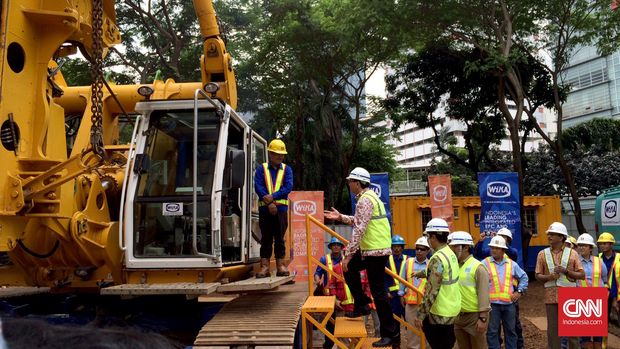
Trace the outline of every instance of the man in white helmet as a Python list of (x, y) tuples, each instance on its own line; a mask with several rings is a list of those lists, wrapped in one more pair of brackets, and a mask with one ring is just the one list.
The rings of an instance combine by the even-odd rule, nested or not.
[[(490, 349), (500, 349), (499, 327), (503, 327), (505, 336), (504, 341), (506, 349), (517, 349), (516, 320), (516, 310), (515, 303), (523, 294), (527, 289), (529, 280), (527, 275), (516, 262), (504, 255), (507, 248), (505, 240), (502, 236), (494, 236), (489, 245), (491, 248), (491, 256), (482, 261), (488, 272), (489, 276), (489, 280), (491, 311), (490, 321), (487, 333), (487, 344)], [(518, 280), (517, 290), (513, 290), (513, 283)]]
[(460, 268), (459, 281), (459, 287), (461, 295), (461, 311), (455, 322), (454, 330), (459, 349), (483, 349), (487, 348), (486, 334), (488, 323), (490, 307), (489, 294), (489, 277), (486, 269), (481, 262), (477, 260), (472, 256), (473, 240), (469, 233), (462, 231), (453, 232), (453, 238), (450, 245), (461, 247), (461, 252), (459, 256), (459, 264)]
[[(538, 253), (535, 271), (537, 280), (544, 282), (545, 292), (545, 301), (547, 320), (547, 340), (549, 349), (561, 349), (561, 343), (558, 334), (558, 287), (576, 287), (576, 280), (583, 280), (585, 277), (585, 273), (576, 251), (572, 249), (565, 247), (564, 244), (568, 237), (568, 233), (564, 224), (554, 221), (546, 231), (550, 247), (543, 250)], [(579, 348), (578, 337), (569, 337), (569, 348)]]
[(370, 314), (370, 299), (363, 290), (359, 271), (366, 270), (371, 291), (380, 321), (380, 333), (381, 339), (373, 344), (374, 347), (397, 346), (400, 342), (400, 328), (394, 320), (385, 285), (385, 266), (392, 252), (391, 247), (392, 243), (390, 226), (383, 203), (374, 191), (369, 190), (370, 182), (370, 175), (367, 170), (358, 167), (353, 169), (347, 178), (347, 183), (350, 190), (356, 197), (357, 202), (355, 210), (355, 216), (344, 216), (332, 207), (330, 211), (324, 211), (325, 218), (342, 222), (353, 226), (352, 238), (342, 263), (346, 282), (354, 299), (354, 311), (344, 314), (348, 317), (358, 317)]
[(454, 334), (454, 322), (461, 309), (461, 296), (458, 284), (459, 265), (457, 257), (447, 244), (447, 238), (450, 231), (446, 220), (434, 218), (428, 222), (425, 232), (428, 236), (429, 243), (435, 252), (429, 261), (426, 271), (427, 280), (425, 294), (414, 323), (418, 329), (423, 329), (431, 348), (452, 348), (456, 340)]
[[(400, 276), (416, 287), (424, 293), (426, 282), (426, 278), (418, 278), (414, 276), (417, 272), (425, 270), (428, 264), (428, 255), (430, 251), (430, 246), (426, 237), (420, 237), (415, 243), (416, 254), (415, 258), (408, 258), (406, 265), (401, 272)], [(419, 304), (422, 302), (422, 296), (400, 283), (398, 294), (401, 298), (401, 302), (405, 308), (405, 317), (408, 322), (413, 325), (413, 321), (417, 316)], [(420, 348), (420, 337), (415, 334), (411, 331), (406, 331), (407, 345), (407, 349), (416, 349)]]
[[(607, 269), (605, 264), (600, 257), (592, 255), (592, 250), (596, 245), (592, 236), (586, 233), (580, 235), (576, 241), (577, 249), (580, 256), (580, 261), (583, 265), (586, 278), (577, 282), (577, 287), (604, 287), (607, 282)], [(583, 348), (592, 349), (598, 349), (602, 348), (603, 341), (603, 337), (580, 337), (580, 344)]]

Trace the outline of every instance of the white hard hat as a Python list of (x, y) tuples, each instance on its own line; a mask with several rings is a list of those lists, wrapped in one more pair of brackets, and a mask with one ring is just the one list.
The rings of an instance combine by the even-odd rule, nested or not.
[(592, 236), (586, 233), (584, 233), (579, 236), (577, 240), (577, 245), (583, 244), (586, 245), (596, 246), (596, 245)]
[(553, 233), (560, 234), (568, 238), (568, 234), (567, 229), (565, 225), (559, 222), (553, 222), (549, 227), (546, 232), (549, 233)]
[(464, 231), (457, 231), (453, 233), (452, 232), (452, 237), (451, 241), (448, 245), (468, 245), (473, 246), (473, 240), (472, 236), (468, 233)]
[(417, 247), (419, 245), (424, 246), (428, 248), (430, 248), (430, 245), (428, 243), (428, 239), (425, 237), (420, 237), (420, 238), (416, 240), (415, 246)]
[(496, 234), (497, 235), (508, 237), (511, 239), (512, 239), (512, 234), (510, 230), (504, 227), (500, 229), (499, 229)]
[(496, 247), (504, 249), (507, 249), (506, 243), (504, 238), (502, 236), (496, 235), (491, 240), (489, 244), (490, 247)]
[(452, 241), (453, 237), (453, 234), (455, 233), (450, 233), (447, 238), (447, 242), (450, 243)]
[(346, 179), (351, 179), (361, 181), (361, 182), (370, 183), (370, 176), (369, 172), (365, 169), (361, 167), (356, 167), (351, 171), (349, 175)]
[(436, 232), (443, 232), (448, 233), (450, 232), (448, 223), (443, 219), (439, 218), (433, 218), (427, 223), (425, 232), (427, 233)]

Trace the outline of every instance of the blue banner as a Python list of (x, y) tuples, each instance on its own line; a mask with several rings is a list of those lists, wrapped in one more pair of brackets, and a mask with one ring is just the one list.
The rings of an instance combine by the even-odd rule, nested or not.
[(520, 213), (520, 206), (518, 182), (518, 175), (514, 172), (480, 172), (478, 176), (479, 189), (481, 202), (480, 229), (481, 240), (490, 236), (494, 236), (499, 229), (505, 227), (509, 229), (512, 233), (513, 238), (510, 247), (516, 249), (518, 257), (517, 263), (523, 268), (522, 247)]
[[(389, 180), (388, 173), (371, 173), (371, 183), (370, 188), (379, 196), (385, 207), (387, 216), (391, 227), (392, 219), (390, 207), (389, 184)], [(355, 200), (355, 195), (351, 194), (352, 211), (353, 215), (355, 212), (356, 200)]]

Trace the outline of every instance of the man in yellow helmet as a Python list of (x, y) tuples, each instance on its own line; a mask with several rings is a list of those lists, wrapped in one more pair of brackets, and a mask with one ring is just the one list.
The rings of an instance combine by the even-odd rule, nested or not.
[(259, 204), (259, 224), (261, 232), (261, 246), (260, 250), (261, 262), (260, 271), (256, 274), (256, 278), (263, 278), (270, 275), (269, 268), (272, 251), (275, 255), (277, 268), (276, 276), (288, 276), (289, 272), (284, 264), (285, 248), (284, 235), (288, 226), (288, 195), (293, 187), (293, 172), (290, 166), (283, 163), (284, 157), (287, 153), (285, 143), (279, 139), (275, 139), (270, 142), (268, 149), (269, 155), (269, 161), (256, 169), (255, 176), (255, 190), (260, 199)]
[(611, 321), (612, 312), (618, 314), (618, 300), (619, 296), (618, 287), (618, 279), (620, 279), (620, 253), (616, 253), (613, 249), (615, 242), (614, 236), (608, 232), (604, 232), (598, 238), (597, 243), (600, 251), (599, 256), (607, 269), (607, 282), (606, 286), (609, 288), (608, 311), (609, 320)]

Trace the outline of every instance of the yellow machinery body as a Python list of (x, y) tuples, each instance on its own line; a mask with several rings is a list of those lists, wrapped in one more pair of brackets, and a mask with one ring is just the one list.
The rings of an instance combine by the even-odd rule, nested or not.
[[(123, 109), (128, 113), (135, 113), (136, 103), (146, 100), (138, 91), (140, 85), (128, 86), (111, 85), (114, 97), (104, 88), (102, 127), (106, 157), (102, 158), (90, 151), (91, 107), (91, 87), (68, 87), (53, 60), (81, 51), (87, 57), (92, 56), (92, 0), (49, 1), (33, 0), (3, 0), (1, 11), (0, 118), (2, 144), (0, 154), (0, 251), (9, 255), (11, 263), (1, 266), (0, 285), (23, 285), (94, 289), (107, 282), (116, 284), (145, 282), (206, 281), (224, 277), (239, 278), (248, 273), (249, 264), (204, 270), (193, 268), (173, 270), (167, 269), (128, 270), (123, 263), (124, 257), (119, 242), (118, 206), (127, 166), (132, 161), (127, 159), (129, 146), (119, 144), (119, 115)], [(216, 98), (235, 109), (236, 105), (236, 85), (230, 57), (221, 38), (211, 0), (193, 0), (204, 41), (204, 53), (201, 59), (202, 81), (193, 83), (177, 83), (172, 80), (154, 82), (148, 85), (153, 91), (149, 100), (192, 99), (196, 90), (213, 81), (219, 85)], [(115, 19), (114, 0), (103, 0), (103, 27), (101, 40), (105, 56), (108, 48), (120, 42), (121, 38)], [(65, 119), (66, 114), (80, 114), (82, 119), (71, 153), (67, 154)]]

